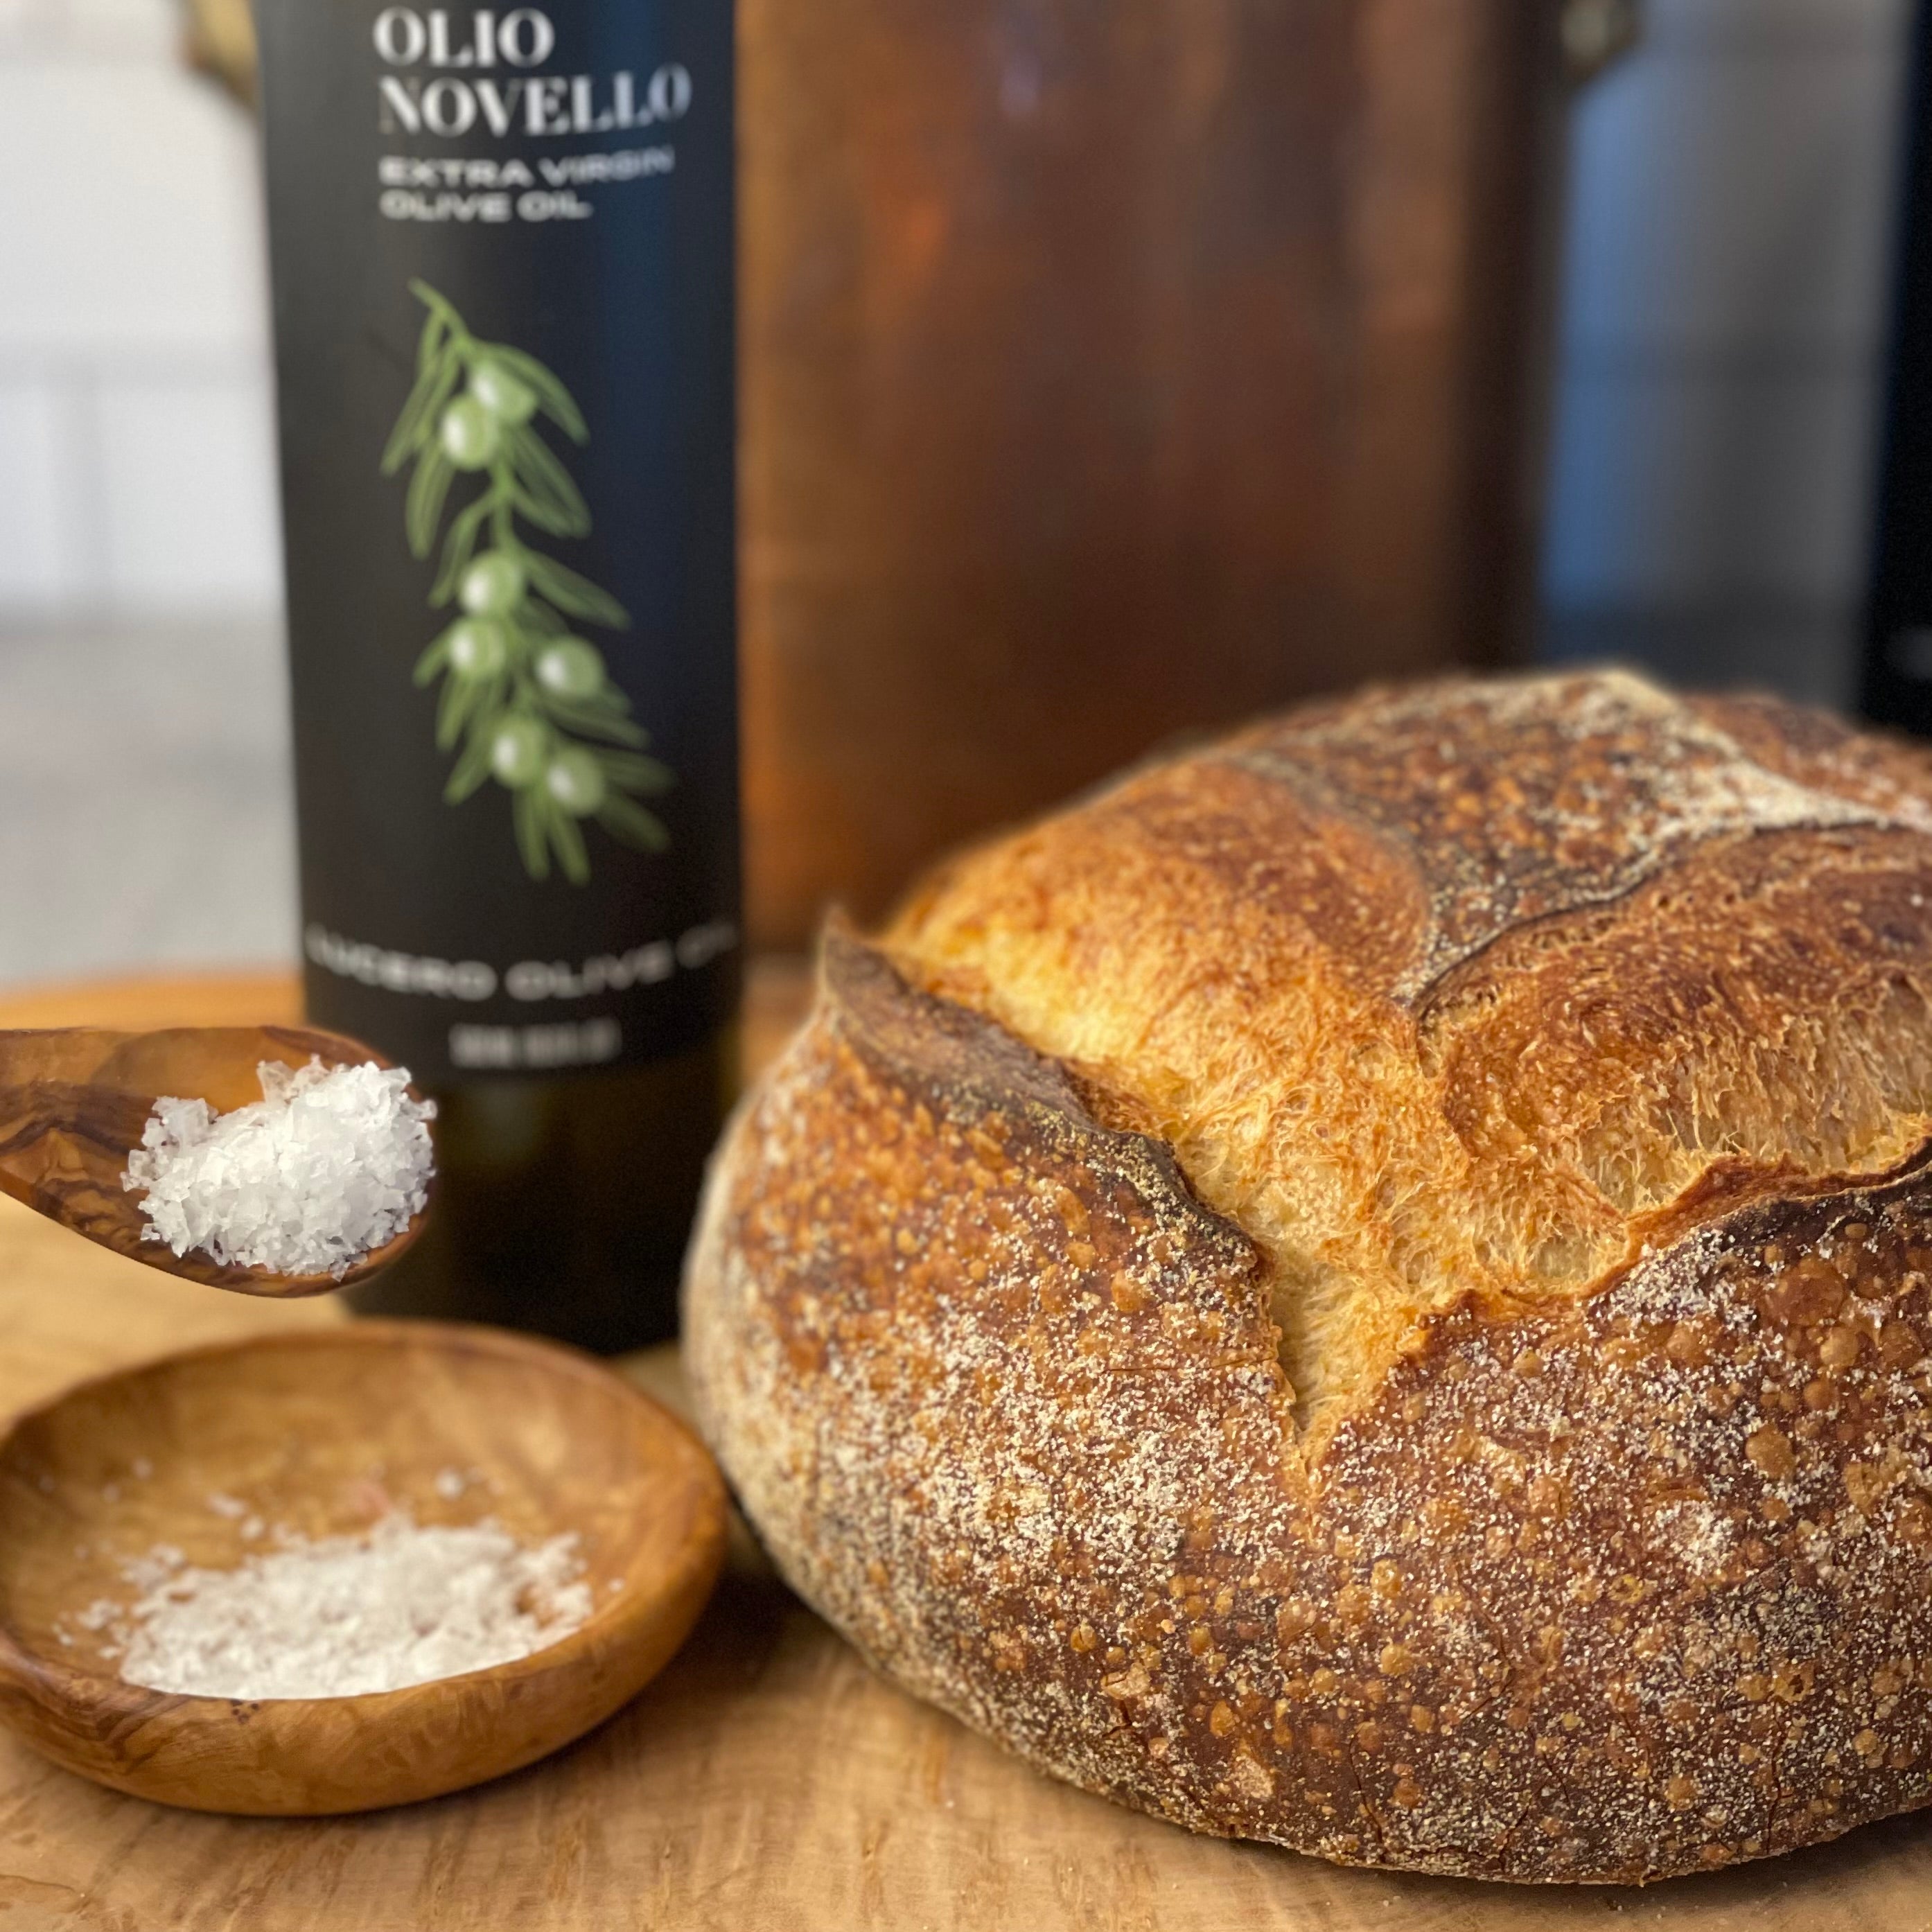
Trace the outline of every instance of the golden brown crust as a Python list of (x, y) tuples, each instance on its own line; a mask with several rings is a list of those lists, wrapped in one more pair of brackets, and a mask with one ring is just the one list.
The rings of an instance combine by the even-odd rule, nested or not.
[[(818, 1012), (739, 1120), (719, 1160), (688, 1278), (688, 1353), (708, 1434), (788, 1576), (884, 1670), (1060, 1776), (1197, 1828), (1272, 1840), (1348, 1862), (1532, 1880), (1647, 1878), (1784, 1850), (1932, 1798), (1932, 1180), (1925, 1165), (1932, 797), (1918, 760), (1780, 709), (1676, 706), (1644, 688), (1575, 680), (1364, 700), (1290, 719), (1150, 773), (953, 869), (894, 928), (892, 957), (833, 934)], [(1277, 1351), (1285, 1305), (1324, 1402), (1311, 1429)], [(1644, 825), (1576, 825), (1566, 786)], [(1399, 781), (1353, 747), (1397, 746)]]
[(1932, 832), (1924, 771), (1916, 788), (1886, 782), (1843, 754), (1854, 734), (1792, 707), (1710, 700), (1688, 704), (1628, 676), (1424, 685), (1300, 711), (1233, 740), (1217, 755), (1251, 766), (1340, 818), (1361, 820), (1406, 857), (1423, 885), (1430, 910), (1423, 938), (1387, 989), (1400, 1003), (1415, 1004), (1442, 977), (1512, 929), (1619, 900), (1694, 848), (1737, 836), (1797, 829), (1892, 824)]
[(921, 985), (970, 1005), (1144, 1108), (1202, 1194), (1264, 1247), (1300, 1414), (1318, 1440), (1355, 1389), (1372, 1385), (1408, 1323), (1471, 1288), (1521, 1304), (1586, 1294), (1626, 1259), (1646, 1216), (1665, 1209), (1715, 1163), (1878, 1172), (1932, 1130), (1932, 1018), (1924, 998), (1932, 904), (1932, 771), (1922, 756), (1768, 701), (1675, 700), (1627, 675), (1427, 686), (1309, 707), (1128, 779), (1078, 808), (965, 857), (894, 923), (887, 943)]

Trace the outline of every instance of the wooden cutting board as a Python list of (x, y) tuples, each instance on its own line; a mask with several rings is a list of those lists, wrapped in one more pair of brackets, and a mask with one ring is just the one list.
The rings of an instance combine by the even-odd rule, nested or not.
[[(682, 1654), (644, 1695), (599, 1732), (558, 1756), (484, 1789), (392, 1813), (315, 1822), (230, 1820), (171, 1811), (104, 1791), (48, 1766), (0, 1736), (0, 1932), (836, 1932), (942, 1928), (965, 1932), (1528, 1932), (1610, 1924), (1738, 1932), (1932, 1932), (1932, 1814), (1887, 1822), (1810, 1852), (1637, 1892), (1606, 1888), (1542, 1891), (1346, 1870), (1276, 1850), (1194, 1838), (1053, 1783), (882, 1682), (778, 1583), (742, 1537), (719, 1593)], [(260, 1303), (180, 1283), (89, 1246), (0, 1199), (0, 1409), (38, 1400), (73, 1378), (195, 1342), (344, 1319), (332, 1303)], [(274, 977), (104, 985), (0, 1003), (0, 1024), (152, 1024), (293, 1016), (293, 981)], [(752, 1053), (766, 1054), (802, 1000), (802, 975), (776, 966), (760, 974), (752, 997)], [(676, 1399), (676, 1362), (663, 1351), (628, 1364), (647, 1386)]]

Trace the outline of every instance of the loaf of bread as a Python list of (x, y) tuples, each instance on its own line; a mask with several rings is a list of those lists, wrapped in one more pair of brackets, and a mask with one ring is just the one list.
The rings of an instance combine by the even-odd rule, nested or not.
[(1447, 682), (1322, 703), (1131, 774), (1061, 814), (965, 854), (923, 886), (876, 943), (831, 931), (814, 1016), (742, 1110), (717, 1160), (687, 1276), (687, 1355), (704, 1424), (748, 1514), (790, 1581), (885, 1673), (1054, 1774), (1196, 1830), (1272, 1841), (1350, 1863), (1520, 1880), (1640, 1880), (1780, 1852), (1932, 1798), (1932, 764), (1912, 749), (1766, 698), (1676, 698), (1628, 674)]

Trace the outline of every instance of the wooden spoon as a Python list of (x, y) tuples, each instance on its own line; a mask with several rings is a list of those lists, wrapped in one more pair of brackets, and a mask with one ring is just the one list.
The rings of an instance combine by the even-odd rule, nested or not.
[[(560, 1747), (628, 1702), (677, 1649), (707, 1600), (723, 1558), (728, 1516), (722, 1478), (697, 1438), (656, 1402), (594, 1360), (556, 1345), (478, 1327), (370, 1320), (196, 1350), (85, 1384), (17, 1420), (0, 1440), (0, 1721), (56, 1762), (123, 1792), (199, 1810), (306, 1816), (360, 1810), (424, 1798), (497, 1776)], [(593, 1608), (575, 1632), (518, 1660), (385, 1693), (254, 1702), (166, 1693), (124, 1682), (94, 1604), (126, 1605), (136, 1594), (124, 1566), (166, 1544), (197, 1567), (229, 1570), (273, 1545), (278, 1528), (310, 1538), (362, 1533), (393, 1508), (427, 1525), (496, 1520), (526, 1546), (574, 1533)]]
[(425, 1214), (344, 1274), (279, 1275), (262, 1268), (224, 1265), (196, 1250), (178, 1257), (165, 1242), (143, 1239), (142, 1196), (124, 1190), (121, 1179), (158, 1097), (201, 1098), (223, 1113), (262, 1099), (257, 1066), (266, 1060), (298, 1069), (316, 1057), (326, 1066), (392, 1064), (353, 1040), (296, 1027), (250, 1028), (183, 1028), (133, 1034), (81, 1028), (0, 1032), (0, 1190), (91, 1240), (149, 1265), (202, 1283), (252, 1294), (278, 1297), (314, 1294), (354, 1284), (394, 1261), (418, 1237)]

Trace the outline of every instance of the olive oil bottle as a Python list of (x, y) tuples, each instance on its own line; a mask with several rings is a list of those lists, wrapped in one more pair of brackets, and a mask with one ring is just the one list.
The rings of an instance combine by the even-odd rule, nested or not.
[(308, 1006), (316, 1022), (364, 1038), (408, 1066), (440, 1104), (438, 1192), (430, 1228), (406, 1261), (362, 1292), (362, 1306), (497, 1321), (614, 1351), (671, 1333), (677, 1270), (703, 1166), (732, 1088), (740, 960), (736, 710), (732, 4), (730, 0), (544, 0), (541, 6), (411, 8), (369, 0), (259, 0)]

